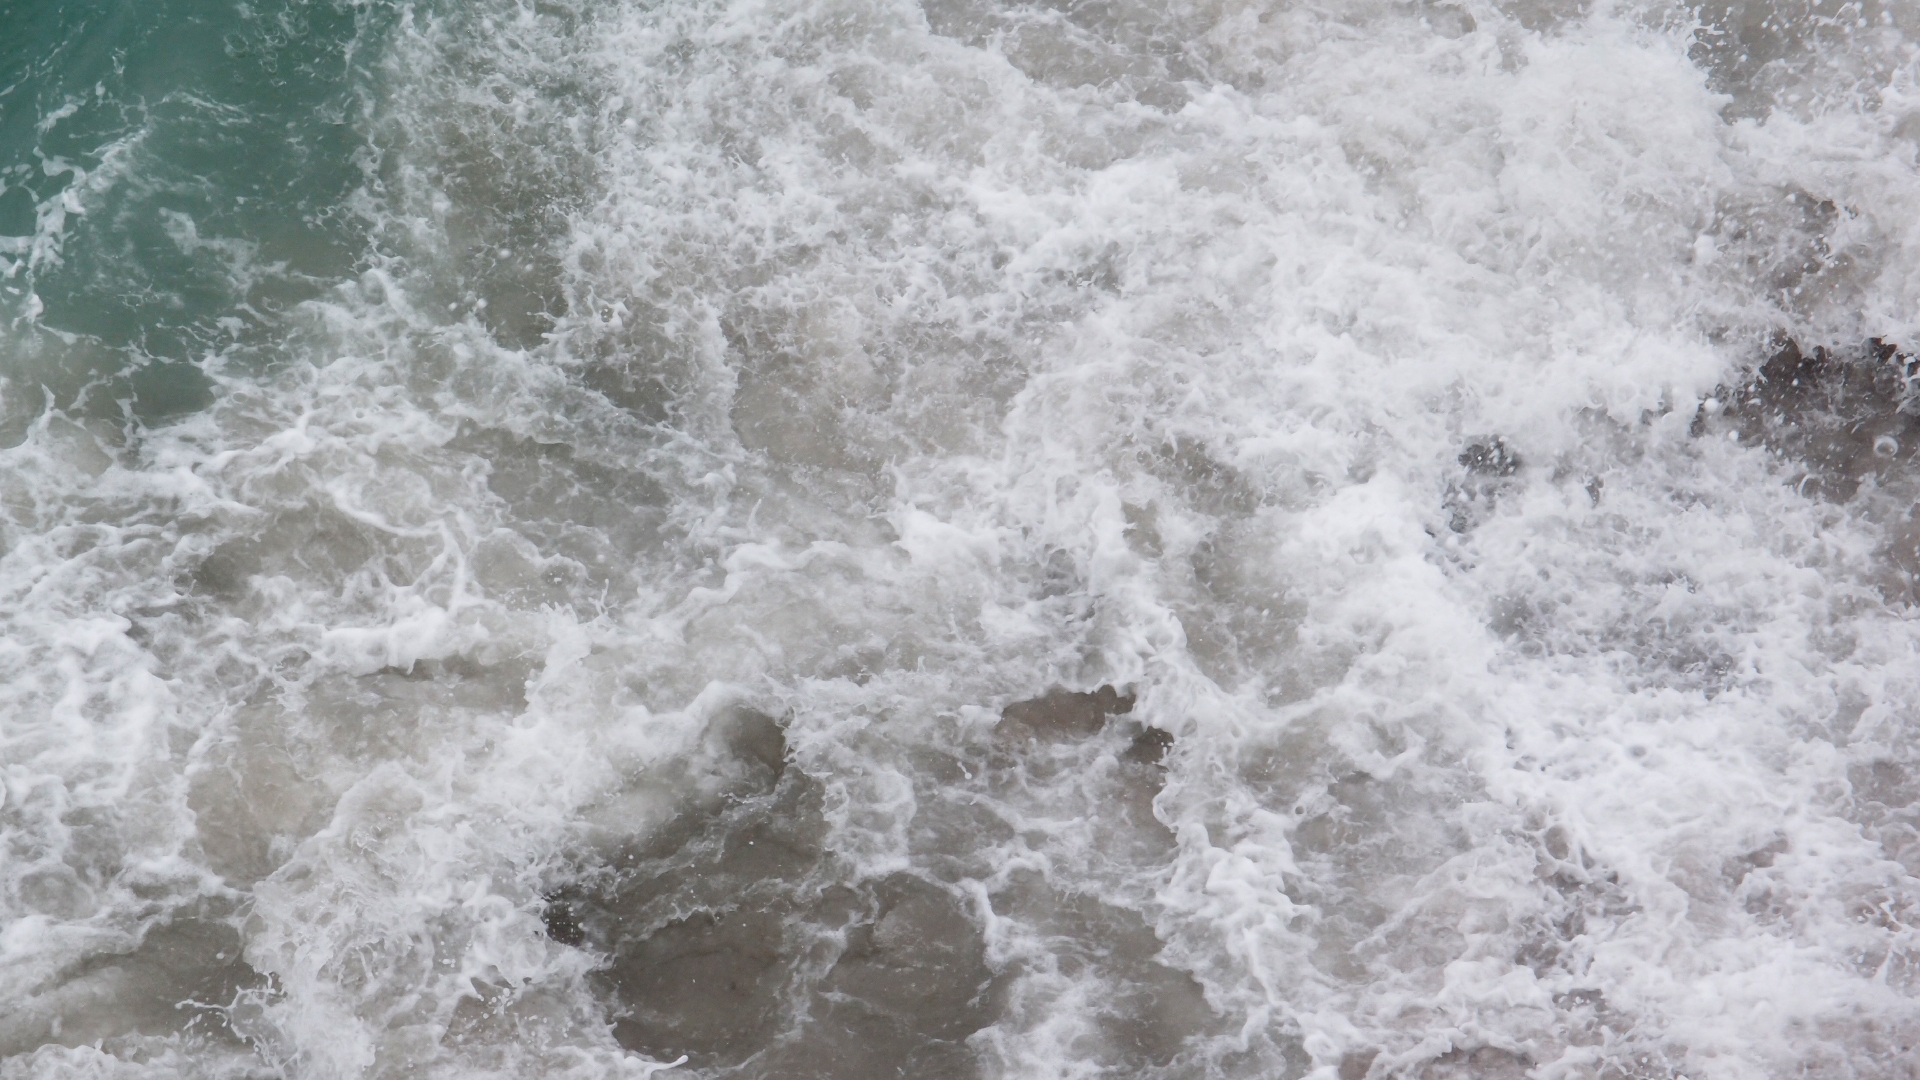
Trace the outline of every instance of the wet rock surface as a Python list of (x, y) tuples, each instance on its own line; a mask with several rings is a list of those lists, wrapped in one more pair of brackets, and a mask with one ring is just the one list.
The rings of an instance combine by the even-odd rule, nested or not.
[(1488, 440), (1472, 444), (1459, 454), (1457, 460), (1471, 475), (1487, 477), (1509, 477), (1518, 472), (1522, 465), (1519, 455), (1499, 436)]
[(685, 1055), (693, 1068), (727, 1070), (729, 1075), (780, 1077), (972, 1076), (976, 1070), (964, 1040), (996, 1018), (998, 1008), (978, 917), (957, 889), (907, 871), (866, 878), (830, 853), (820, 787), (787, 763), (784, 740), (773, 721), (760, 716), (736, 725), (729, 744), (750, 766), (748, 777), (716, 813), (689, 815), (549, 896), (545, 916), (549, 937), (607, 957), (594, 979), (620, 1044), (667, 1062)]
[(1887, 602), (1911, 605), (1920, 600), (1920, 468), (1920, 358), (1877, 339), (1855, 348), (1804, 347), (1791, 339), (1779, 339), (1766, 362), (1742, 382), (1718, 388), (1697, 410), (1689, 430), (1697, 438), (1722, 438), (1765, 451), (1777, 461), (1782, 476), (1808, 498), (1845, 506), (1880, 532), (1877, 570), (1871, 583)]
[[(714, 1075), (788, 1078), (976, 1077), (986, 1068), (977, 1032), (1013, 1018), (1064, 969), (1079, 984), (1101, 988), (1096, 1023), (1083, 1038), (1087, 1055), (1111, 1065), (1141, 1070), (1176, 1063), (1191, 1037), (1215, 1030), (1217, 1020), (1194, 976), (1162, 957), (1163, 945), (1140, 913), (1088, 895), (1060, 894), (1041, 877), (998, 865), (1026, 843), (1017, 825), (1051, 783), (1085, 784), (1112, 803), (1111, 825), (1122, 830), (1103, 846), (1151, 860), (1166, 857), (1172, 835), (1153, 816), (1173, 735), (1128, 719), (1135, 697), (1104, 685), (1090, 691), (1055, 690), (1008, 706), (987, 743), (953, 757), (914, 759), (916, 777), (928, 779), (909, 838), (910, 866), (869, 873), (837, 851), (826, 789), (791, 761), (783, 727), (769, 716), (745, 711), (722, 716), (709, 735), (732, 761), (733, 786), (644, 836), (582, 861), (573, 877), (549, 890), (543, 914), (548, 937), (602, 958), (590, 980), (621, 1046)], [(1028, 945), (988, 951), (989, 919), (1024, 928)]]
[(227, 1023), (227, 1010), (242, 991), (263, 986), (266, 980), (243, 960), (240, 934), (225, 921), (207, 918), (181, 918), (148, 929), (136, 946), (127, 951), (96, 956), (41, 991), (11, 1005), (0, 1018), (0, 1058), (50, 1043), (74, 1046), (127, 1036), (177, 1034), (223, 1042), (236, 1040)]
[(1003, 723), (999, 733), (1003, 738), (1016, 739), (1029, 737), (1052, 741), (1087, 737), (1100, 731), (1109, 716), (1130, 714), (1137, 700), (1131, 692), (1123, 695), (1112, 686), (1102, 686), (1091, 692), (1075, 692), (1058, 687), (1039, 697), (1010, 704), (1003, 712)]
[(1160, 765), (1174, 744), (1174, 736), (1162, 728), (1146, 727), (1133, 738), (1123, 756), (1124, 760), (1140, 764)]
[(1513, 485), (1524, 464), (1519, 454), (1500, 435), (1470, 443), (1455, 458), (1462, 471), (1449, 482), (1444, 499), (1449, 526), (1455, 533), (1465, 533), (1492, 514), (1500, 496)]
[(1803, 348), (1794, 340), (1783, 340), (1745, 383), (1719, 388), (1697, 411), (1691, 430), (1697, 436), (1716, 435), (1750, 445), (1760, 445), (1790, 464), (1804, 493), (1834, 502), (1850, 501), (1869, 478), (1882, 484), (1902, 470), (1910, 470), (1920, 443), (1920, 398), (1915, 395), (1915, 380), (1920, 377), (1920, 360), (1877, 340), (1857, 349)]
[(1510, 1051), (1492, 1047), (1457, 1048), (1430, 1061), (1416, 1074), (1423, 1080), (1522, 1080), (1529, 1075), (1532, 1065), (1524, 1056)]
[(1162, 943), (1139, 914), (1086, 895), (1061, 890), (1033, 873), (1016, 873), (991, 897), (996, 912), (1043, 929), (1051, 946), (1047, 957), (1022, 957), (1024, 963), (1071, 975), (1082, 987), (1098, 987), (1084, 1003), (1093, 1020), (1077, 1044), (1083, 1058), (1126, 1075), (1139, 1075), (1149, 1070), (1178, 1065), (1190, 1039), (1219, 1032), (1222, 1022), (1208, 1003), (1202, 986), (1187, 972), (1167, 962)]

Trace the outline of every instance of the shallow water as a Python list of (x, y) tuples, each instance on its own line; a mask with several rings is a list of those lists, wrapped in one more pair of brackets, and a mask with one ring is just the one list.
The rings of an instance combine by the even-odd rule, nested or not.
[(1920, 1073), (1920, 472), (1920, 9), (1881, 0), (1045, 3), (863, 1), (39, 3), (0, 6), (0, 1077), (649, 1076), (721, 1077), (1910, 1078)]

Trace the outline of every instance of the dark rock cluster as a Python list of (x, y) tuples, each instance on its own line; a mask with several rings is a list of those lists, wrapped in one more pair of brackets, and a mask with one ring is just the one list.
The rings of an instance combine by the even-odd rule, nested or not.
[(1717, 435), (1766, 448), (1790, 468), (1802, 491), (1813, 497), (1839, 502), (1850, 501), (1869, 478), (1881, 483), (1900, 470), (1909, 470), (1920, 441), (1920, 360), (1876, 339), (1857, 349), (1802, 348), (1796, 341), (1779, 339), (1770, 358), (1741, 383), (1721, 387), (1698, 408), (1691, 429), (1695, 436)]
[[(1005, 837), (1005, 825), (968, 818), (1099, 746), (1119, 759), (1117, 796), (1150, 819), (1173, 735), (1147, 724), (1108, 728), (1133, 709), (1135, 696), (1105, 685), (1087, 692), (1059, 689), (1009, 705), (979, 757), (938, 771), (951, 782), (921, 798), (914, 868), (872, 875), (833, 851), (822, 784), (791, 763), (782, 725), (766, 715), (739, 709), (716, 722), (714, 733), (732, 764), (733, 785), (650, 835), (587, 858), (546, 896), (544, 919), (551, 940), (596, 953), (603, 962), (592, 978), (618, 1043), (664, 1062), (686, 1056), (689, 1068), (752, 1077), (973, 1077), (980, 1069), (968, 1036), (1005, 1017), (1020, 963), (989, 964), (981, 899), (957, 882), (993, 876), (981, 845)], [(1114, 984), (1116, 996), (1101, 1028), (1117, 1061), (1166, 1063), (1211, 1017), (1199, 987), (1187, 973), (1156, 961), (1161, 944), (1140, 917), (1087, 898), (1063, 898), (1045, 881), (1022, 879), (988, 897), (997, 914), (1059, 927), (1061, 945)]]

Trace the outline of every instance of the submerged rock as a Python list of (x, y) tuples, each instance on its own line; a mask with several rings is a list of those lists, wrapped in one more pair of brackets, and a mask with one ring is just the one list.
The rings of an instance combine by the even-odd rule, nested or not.
[(1458, 454), (1456, 460), (1466, 471), (1448, 484), (1444, 500), (1450, 529), (1457, 533), (1465, 533), (1484, 520), (1493, 512), (1499, 497), (1511, 484), (1525, 463), (1502, 436), (1493, 437), (1470, 444)]
[(1522, 466), (1522, 460), (1507, 444), (1503, 438), (1497, 436), (1489, 440), (1472, 444), (1459, 454), (1457, 460), (1473, 475), (1491, 477), (1508, 477), (1517, 473)]
[(1056, 687), (1040, 697), (1014, 703), (1004, 708), (998, 733), (1009, 738), (1031, 737), (1051, 742), (1090, 736), (1100, 732), (1109, 716), (1131, 713), (1136, 701), (1134, 693), (1122, 694), (1109, 684), (1090, 692), (1075, 692)]
[(1908, 468), (1920, 443), (1920, 396), (1915, 393), (1915, 380), (1920, 377), (1920, 361), (1877, 339), (1856, 350), (1817, 348), (1806, 351), (1792, 339), (1782, 339), (1771, 357), (1740, 384), (1718, 388), (1697, 410), (1690, 431), (1696, 436), (1719, 435), (1749, 445), (1760, 445), (1789, 463), (1802, 492), (1834, 502), (1850, 501), (1869, 477), (1883, 482), (1896, 468)]
[(235, 1040), (229, 1026), (229, 1009), (242, 992), (266, 986), (267, 979), (244, 960), (241, 936), (228, 919), (182, 917), (147, 929), (135, 946), (124, 952), (94, 956), (57, 980), (15, 1000), (0, 1015), (0, 1058), (21, 1054), (47, 1043), (75, 1046), (129, 1036), (186, 1035), (219, 1041)]
[(1163, 729), (1155, 727), (1146, 727), (1133, 739), (1123, 757), (1128, 761), (1143, 764), (1160, 765), (1175, 741), (1172, 734)]
[(1523, 1055), (1493, 1047), (1481, 1047), (1472, 1049), (1456, 1048), (1425, 1063), (1417, 1075), (1422, 1080), (1523, 1080), (1531, 1073), (1532, 1063)]
[(738, 791), (718, 804), (696, 809), (549, 894), (545, 911), (547, 933), (556, 942), (589, 949), (607, 958), (593, 981), (620, 1045), (666, 1062), (685, 1055), (693, 1068), (720, 1068), (755, 1077), (971, 1076), (978, 1070), (964, 1040), (999, 1015), (981, 927), (959, 891), (908, 871), (868, 878), (827, 850), (822, 791), (803, 771), (788, 766), (784, 734), (771, 718), (750, 714), (727, 719), (720, 734), (747, 776)]

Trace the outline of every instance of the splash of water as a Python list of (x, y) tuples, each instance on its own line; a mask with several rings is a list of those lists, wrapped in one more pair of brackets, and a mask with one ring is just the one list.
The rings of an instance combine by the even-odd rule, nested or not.
[(0, 581), (0, 1076), (466, 1076), (1063, 1077), (1901, 1077), (1920, 1067), (1920, 795), (1915, 402), (1920, 19), (1880, 0), (1059, 3), (869, 0), (422, 4), (296, 3), (4, 10), (0, 57)]

